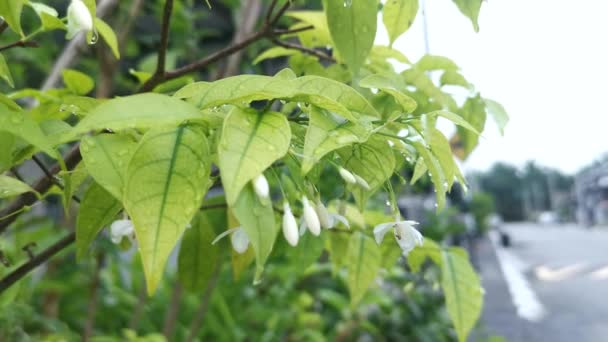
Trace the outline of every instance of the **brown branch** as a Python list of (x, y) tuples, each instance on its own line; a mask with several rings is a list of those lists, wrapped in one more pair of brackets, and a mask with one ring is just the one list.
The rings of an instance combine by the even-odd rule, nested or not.
[(166, 312), (163, 327), (162, 333), (167, 338), (167, 342), (173, 340), (173, 336), (178, 315), (182, 296), (182, 287), (178, 280), (174, 285), (170, 302)]
[(303, 27), (292, 29), (277, 29), (273, 31), (274, 35), (279, 35), (292, 34), (310, 30), (315, 28), (314, 27), (313, 25), (309, 25)]
[(17, 47), (28, 48), (35, 48), (39, 47), (38, 43), (34, 41), (27, 41), (19, 40), (0, 47), (0, 51), (2, 51), (13, 48)]
[(71, 244), (75, 241), (75, 233), (72, 232), (46, 249), (23, 264), (0, 280), (0, 294), (26, 275), (35, 268), (45, 262), (53, 256)]
[(269, 27), (274, 26), (287, 10), (290, 6), (291, 4), (291, 0), (286, 0), (285, 4), (281, 7), (275, 16), (271, 19), (269, 24), (268, 25)]
[(274, 38), (272, 40), (274, 44), (288, 49), (292, 49), (301, 51), (308, 54), (312, 55), (321, 59), (327, 60), (335, 63), (336, 61), (334, 58), (320, 51), (310, 48), (305, 47), (301, 45), (284, 41)]
[(274, 8), (275, 8), (278, 1), (279, 0), (272, 0), (272, 1), (267, 11), (266, 18), (265, 16), (265, 21), (266, 25), (270, 25), (272, 18), (272, 13), (274, 12)]
[(169, 33), (171, 17), (173, 9), (173, 0), (166, 0), (163, 12), (163, 16), (161, 30), (161, 36), (157, 62), (157, 66), (155, 74), (159, 76), (163, 75), (165, 71), (166, 55), (168, 48)]

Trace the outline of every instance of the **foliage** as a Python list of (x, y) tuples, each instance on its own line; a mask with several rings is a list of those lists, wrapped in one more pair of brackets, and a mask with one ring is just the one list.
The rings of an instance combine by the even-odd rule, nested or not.
[[(315, 339), (321, 335), (313, 327), (335, 336), (378, 336), (386, 322), (373, 323), (362, 310), (369, 295), (391, 307), (389, 298), (373, 289), (382, 269), (391, 270), (402, 253), (395, 241), (375, 242), (372, 227), (381, 223), (401, 221), (391, 177), (406, 168), (414, 168), (411, 184), (428, 177), (436, 193), (437, 211), (447, 206), (446, 195), (456, 182), (466, 185), (453, 155), (465, 159), (476, 146), (490, 111), (501, 127), (506, 123), (503, 107), (474, 91), (454, 62), (445, 57), (428, 55), (413, 63), (391, 46), (375, 46), (378, 11), (382, 11), (384, 25), (389, 28), (391, 44), (405, 32), (418, 11), (417, 3), (391, 2), (382, 8), (376, 0), (323, 1), (323, 9), (285, 12), (292, 2), (272, 1), (258, 31), (203, 59), (192, 60), (183, 24), (197, 21), (189, 15), (204, 4), (169, 0), (150, 4), (162, 18), (160, 44), (152, 40), (154, 54), (149, 56), (114, 33), (111, 25), (95, 16), (95, 1), (72, 0), (67, 18), (61, 18), (53, 8), (22, 0), (0, 7), (18, 46), (26, 47), (66, 28), (82, 30), (90, 44), (102, 37), (99, 80), (92, 71), (63, 70), (63, 88), (35, 90), (24, 86), (24, 79), (11, 77), (18, 55), (7, 54), (5, 63), (0, 63), (0, 76), (17, 89), (0, 96), (0, 138), (3, 144), (0, 166), (6, 172), (0, 183), (1, 198), (15, 198), (6, 208), (18, 208), (0, 219), (2, 230), (40, 198), (61, 198), (67, 218), (76, 217), (75, 236), (79, 259), (97, 272), (92, 276), (104, 285), (117, 305), (98, 315), (124, 315), (123, 304), (133, 305), (135, 294), (122, 288), (117, 269), (125, 267), (134, 274), (142, 271), (146, 282), (128, 289), (146, 288), (148, 294), (166, 296), (165, 268), (174, 250), (179, 250), (177, 277), (189, 292), (218, 287), (213, 304), (235, 336), (222, 335), (211, 322), (201, 330), (201, 335), (245, 339), (241, 317), (232, 317), (228, 305), (240, 315), (265, 319), (263, 339), (291, 334), (273, 324), (299, 323), (296, 339)], [(426, 257), (431, 257), (446, 299), (447, 311), (459, 340), (464, 341), (480, 315), (482, 299), (479, 282), (463, 250), (439, 246), (430, 240), (407, 256), (415, 274)], [(270, 76), (257, 72), (196, 83), (190, 76), (219, 60), (228, 60), (237, 51), (256, 48), (266, 39), (284, 50), (256, 51), (258, 66), (286, 56), (288, 66)], [(108, 72), (118, 66), (107, 61), (126, 56), (139, 61), (130, 73), (139, 83), (117, 81), (121, 96), (104, 99), (92, 97), (90, 92), (107, 93)], [(299, 246), (285, 245), (279, 233), (286, 202), (303, 223)], [(32, 158), (44, 169), (44, 179), (31, 187), (19, 179), (18, 168)], [(121, 216), (131, 221), (119, 231), (111, 231), (112, 237), (126, 237), (119, 248), (96, 236)], [(268, 300), (284, 303), (305, 302), (289, 316), (250, 303)], [(310, 302), (316, 296), (335, 308), (335, 320), (344, 324), (334, 329)], [(454, 1), (476, 28), (481, 0)], [(81, 330), (82, 303), (61, 308), (63, 318), (73, 314), (69, 326)], [(139, 338), (110, 318), (101, 329), (134, 341)], [(72, 282), (44, 286), (71, 296), (84, 296), (82, 288), (70, 293)], [(449, 139), (436, 127), (439, 119), (453, 122), (457, 133)], [(116, 256), (132, 242), (136, 247), (133, 266)], [(419, 276), (399, 270), (396, 276), (383, 277), (389, 282), (407, 281)], [(24, 4), (33, 7), (38, 20), (20, 21)], [(315, 284), (310, 292), (295, 290), (313, 274)], [(230, 275), (244, 283), (252, 280), (258, 287), (230, 286)], [(37, 156), (40, 152), (57, 163), (48, 171)], [(175, 22), (177, 33), (168, 25), (174, 11), (189, 20)], [(453, 96), (448, 87), (462, 87), (467, 94), (464, 99)], [(408, 63), (404, 71), (394, 68), (392, 58)], [(442, 339), (450, 334), (437, 326), (435, 337)], [(20, 239), (18, 230), (11, 229), (7, 239)], [(109, 270), (101, 265), (105, 257), (114, 260)], [(388, 197), (390, 209), (377, 204)], [(401, 293), (397, 300), (415, 305)], [(25, 261), (25, 256), (14, 254), (17, 264)], [(61, 267), (80, 267), (66, 260)], [(69, 234), (62, 249), (75, 239)], [(430, 334), (414, 331), (409, 337)], [(73, 199), (81, 204), (75, 209), (70, 203)], [(159, 339), (151, 334), (143, 340)], [(277, 281), (285, 287), (272, 286)]]
[(486, 193), (482, 192), (477, 192), (472, 195), (470, 203), (470, 210), (475, 220), (476, 228), (479, 233), (483, 233), (487, 231), (490, 227), (489, 226), (488, 218), (495, 210), (494, 198), (490, 195)]

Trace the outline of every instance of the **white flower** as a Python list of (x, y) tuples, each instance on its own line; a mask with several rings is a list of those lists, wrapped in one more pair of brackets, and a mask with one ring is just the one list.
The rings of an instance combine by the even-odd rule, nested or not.
[(370, 186), (367, 181), (358, 175), (356, 174), (354, 174), (354, 176), (358, 185), (359, 185), (366, 190), (371, 190)]
[(249, 238), (247, 234), (242, 227), (236, 227), (227, 230), (220, 234), (213, 240), (212, 245), (216, 244), (220, 240), (226, 236), (230, 234), (230, 240), (233, 248), (238, 254), (242, 254), (247, 251), (250, 242)]
[(302, 199), (303, 209), (303, 220), (302, 224), (306, 226), (310, 231), (313, 235), (318, 236), (320, 233), (320, 224), (319, 219), (313, 207), (311, 206), (307, 197), (303, 195)]
[(329, 213), (327, 209), (321, 201), (317, 201), (315, 209), (318, 216), (321, 227), (325, 229), (329, 229), (334, 228), (338, 221), (343, 223), (347, 228), (350, 228), (349, 222), (347, 220), (344, 216), (334, 213)]
[(134, 238), (134, 227), (132, 221), (127, 219), (122, 220), (117, 220), (112, 223), (110, 227), (111, 238), (112, 242), (116, 244), (120, 244), (123, 238), (124, 237), (128, 237), (132, 242)]
[(349, 171), (344, 168), (340, 167), (339, 169), (339, 173), (342, 178), (343, 178), (345, 182), (352, 184), (356, 184), (357, 181), (356, 180), (355, 176)]
[(261, 200), (266, 199), (269, 197), (269, 185), (267, 181), (267, 180), (263, 174), (261, 174), (254, 178), (252, 182), (254, 189), (257, 195)]
[(297, 223), (288, 202), (284, 202), (284, 206), (283, 223), (282, 228), (284, 236), (287, 241), (291, 246), (295, 246), (298, 244), (299, 236)]
[(394, 228), (394, 235), (396, 240), (403, 252), (404, 257), (417, 246), (422, 246), (423, 242), (423, 237), (420, 232), (413, 227), (415, 225), (419, 222), (411, 221), (396, 221), (394, 222), (390, 222), (377, 225), (373, 231), (376, 241), (379, 245), (383, 239), (385, 234), (392, 228)]
[(82, 0), (72, 0), (67, 10), (67, 17), (68, 21), (67, 28), (67, 32), (66, 39), (72, 39), (78, 32), (83, 31), (88, 32), (93, 30), (93, 20), (92, 16), (87, 7)]

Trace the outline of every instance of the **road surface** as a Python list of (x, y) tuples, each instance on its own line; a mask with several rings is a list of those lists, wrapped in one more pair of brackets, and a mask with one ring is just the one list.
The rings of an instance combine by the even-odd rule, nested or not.
[(507, 225), (503, 228), (511, 237), (512, 247), (502, 248), (493, 234), (494, 244), (487, 240), (481, 243), (478, 251), (480, 271), (486, 293), (482, 327), (486, 332), (504, 336), (509, 341), (546, 341), (557, 342), (566, 341), (585, 342), (608, 341), (608, 229), (597, 229), (591, 230), (572, 225), (542, 225), (524, 223)]

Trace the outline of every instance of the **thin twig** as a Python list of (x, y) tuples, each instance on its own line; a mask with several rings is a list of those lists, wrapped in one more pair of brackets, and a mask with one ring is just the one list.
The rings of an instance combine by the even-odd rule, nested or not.
[(287, 10), (290, 6), (291, 4), (291, 0), (286, 0), (285, 4), (281, 7), (275, 16), (271, 20), (269, 24), (269, 26), (274, 26)]
[(34, 41), (26, 41), (21, 40), (2, 46), (0, 46), (0, 51), (2, 51), (13, 48), (17, 47), (28, 48), (35, 48), (40, 47), (38, 43)]
[(0, 293), (1, 293), (25, 276), (32, 270), (43, 263), (75, 241), (75, 233), (72, 232), (46, 249), (23, 264), (0, 280)]
[(272, 1), (267, 11), (266, 18), (265, 16), (265, 21), (267, 25), (270, 25), (272, 18), (272, 14), (274, 11), (274, 9), (278, 0), (272, 0)]
[(276, 29), (272, 32), (276, 35), (281, 35), (292, 34), (310, 30), (314, 29), (314, 26), (312, 25), (302, 27), (293, 29)]
[(161, 30), (160, 46), (159, 49), (157, 63), (156, 74), (160, 76), (164, 74), (165, 71), (166, 55), (168, 49), (168, 45), (170, 24), (173, 8), (173, 0), (166, 0), (163, 12), (163, 16)]
[(336, 59), (320, 51), (310, 48), (305, 47), (301, 45), (284, 41), (278, 40), (280, 39), (272, 38), (273, 43), (279, 46), (290, 49), (298, 50), (325, 60), (327, 60), (335, 63)]
[[(47, 178), (53, 182), (56, 186), (63, 190), (65, 189), (64, 185), (59, 181), (56, 178), (52, 172), (45, 166), (43, 162), (40, 158), (35, 155), (32, 155), (32, 159), (43, 172)], [(81, 199), (77, 196), (72, 194), (72, 200), (73, 200), (78, 203), (81, 203)]]
[(167, 342), (173, 340), (173, 336), (181, 302), (182, 294), (182, 287), (178, 280), (174, 285), (171, 298), (169, 306), (167, 309), (164, 320), (162, 333), (167, 338)]

